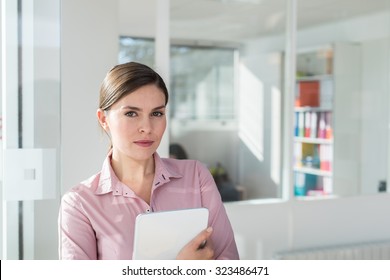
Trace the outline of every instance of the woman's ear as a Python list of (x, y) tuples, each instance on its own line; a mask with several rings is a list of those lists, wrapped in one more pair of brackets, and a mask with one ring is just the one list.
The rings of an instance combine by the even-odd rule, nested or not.
[(98, 109), (96, 114), (99, 122), (103, 129), (104, 129), (107, 133), (109, 129), (107, 121), (107, 117), (105, 111), (101, 109)]

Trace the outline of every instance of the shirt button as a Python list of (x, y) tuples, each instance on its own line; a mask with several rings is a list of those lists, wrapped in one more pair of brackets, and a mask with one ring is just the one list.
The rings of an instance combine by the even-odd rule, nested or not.
[(146, 212), (149, 213), (150, 211), (150, 209), (146, 209)]

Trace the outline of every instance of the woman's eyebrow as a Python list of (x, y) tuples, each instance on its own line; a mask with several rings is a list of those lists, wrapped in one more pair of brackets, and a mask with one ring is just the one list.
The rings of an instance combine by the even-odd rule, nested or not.
[[(122, 105), (121, 110), (129, 110), (138, 111), (142, 111), (142, 109), (138, 107), (132, 106), (123, 106)], [(163, 105), (156, 107), (151, 110), (156, 110), (163, 109), (167, 106), (164, 105)]]
[(124, 110), (129, 110), (138, 111), (142, 111), (142, 109), (134, 106), (121, 106), (121, 108), (119, 109)]
[(160, 105), (162, 106), (159, 106), (153, 109), (154, 110), (164, 109), (166, 106), (164, 105)]

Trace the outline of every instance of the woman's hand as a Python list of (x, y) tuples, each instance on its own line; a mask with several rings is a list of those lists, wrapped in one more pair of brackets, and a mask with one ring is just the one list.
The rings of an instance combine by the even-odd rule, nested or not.
[(181, 250), (177, 255), (176, 259), (181, 260), (209, 260), (214, 259), (214, 252), (212, 244), (210, 237), (212, 233), (212, 228), (210, 227), (201, 232), (192, 240), (185, 246)]

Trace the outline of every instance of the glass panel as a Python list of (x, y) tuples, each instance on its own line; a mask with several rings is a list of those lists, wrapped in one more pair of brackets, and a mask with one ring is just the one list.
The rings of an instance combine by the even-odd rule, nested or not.
[[(282, 107), (283, 65), (285, 42), (286, 10), (285, 1), (263, 1), (251, 0), (229, 1), (207, 0), (194, 1), (184, 0), (171, 0), (171, 62), (170, 137), (172, 153), (177, 146), (184, 148), (187, 156), (201, 161), (208, 165), (213, 174), (222, 177), (225, 188), (220, 190), (228, 194), (223, 196), (224, 201), (261, 198), (272, 198), (281, 196), (282, 177), (281, 173), (282, 163)], [(152, 47), (149, 42), (142, 39), (130, 39), (126, 41), (122, 36), (119, 61), (135, 60), (153, 66)]]
[(311, 196), (345, 196), (375, 193), (385, 191), (389, 173), (389, 137), (388, 133), (389, 119), (389, 77), (390, 45), (390, 0), (374, 1), (350, 1), (342, 0), (335, 3), (327, 1), (317, 2), (298, 0), (298, 36), (297, 71), (294, 144), (295, 195), (300, 197)]
[[(0, 217), (6, 217), (1, 223), (2, 259), (53, 259), (58, 257), (57, 226), (60, 190), (60, 119), (61, 115), (60, 104), (60, 1), (45, 0), (27, 1), (6, 1), (1, 1), (2, 43), (2, 64), (1, 81), (3, 85), (1, 94), (3, 103), (1, 111), (3, 128), (2, 137), (2, 168), (4, 172), (0, 178), (2, 187), (1, 198)], [(46, 250), (34, 250), (39, 244), (45, 244)]]
[(154, 40), (151, 39), (137, 38), (122, 36), (120, 38), (120, 44), (118, 60), (119, 63), (124, 63), (129, 61), (133, 61), (137, 62), (142, 63), (149, 66), (149, 67), (153, 67), (155, 63), (155, 53)]
[[(281, 169), (282, 109), (283, 56), (285, 45), (286, 1), (271, 1), (243, 0), (235, 1), (203, 0), (199, 1), (181, 0), (171, 0), (171, 36), (173, 41), (180, 40), (188, 41), (197, 46), (215, 46), (236, 49), (234, 66), (233, 77), (221, 80), (225, 88), (220, 96), (216, 87), (208, 86), (206, 102), (197, 107), (209, 114), (215, 114), (205, 122), (205, 114), (198, 119), (190, 118), (195, 109), (189, 106), (197, 89), (193, 83), (184, 83), (183, 88), (186, 88), (174, 102), (179, 102), (183, 109), (178, 110), (178, 104), (174, 103), (175, 108), (181, 115), (173, 115), (170, 128), (170, 139), (172, 143), (179, 144), (186, 150), (189, 157), (199, 160), (207, 164), (214, 175), (221, 192), (224, 201), (248, 199), (280, 197), (282, 181)], [(179, 69), (186, 72), (194, 71), (193, 80), (197, 79), (196, 74), (218, 73), (210, 67), (218, 64), (204, 54), (196, 60), (185, 59)], [(227, 103), (228, 112), (235, 112), (218, 118), (218, 113), (215, 104), (217, 97)], [(197, 71), (201, 64), (206, 70)], [(173, 66), (173, 74), (177, 72)]]
[(191, 47), (187, 46), (172, 46), (171, 51), (171, 94), (172, 98), (171, 105), (171, 119), (235, 119), (234, 93), (234, 58), (235, 50), (233, 49)]

